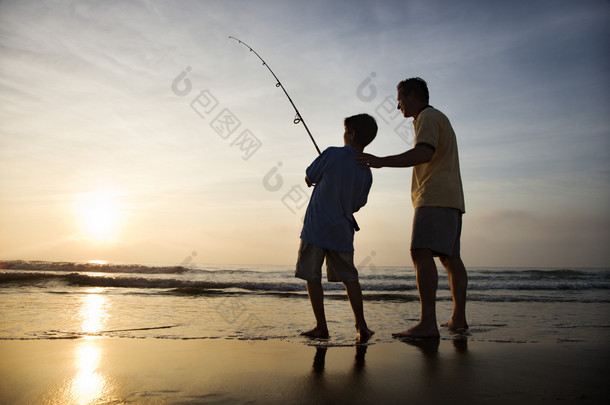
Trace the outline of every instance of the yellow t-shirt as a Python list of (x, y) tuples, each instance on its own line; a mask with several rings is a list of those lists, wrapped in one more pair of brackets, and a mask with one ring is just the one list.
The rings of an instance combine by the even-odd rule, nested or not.
[(413, 167), (411, 195), (414, 208), (425, 206), (434, 206), (455, 208), (465, 213), (464, 200), (459, 163), (457, 143), (455, 134), (448, 118), (441, 112), (429, 106), (421, 111), (414, 122), (415, 132), (415, 145), (422, 143), (429, 144), (435, 148), (435, 152), (430, 162)]

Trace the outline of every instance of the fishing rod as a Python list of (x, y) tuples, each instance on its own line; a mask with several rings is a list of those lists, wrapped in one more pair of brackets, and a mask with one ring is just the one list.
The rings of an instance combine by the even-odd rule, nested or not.
[(302, 123), (309, 136), (315, 147), (318, 153), (321, 154), (321, 152), (312, 135), (301, 115), (288, 93), (278, 78), (269, 66), (263, 59), (254, 49), (244, 42), (239, 39), (229, 35), (229, 39), (233, 39), (244, 45), (260, 59), (262, 63), (269, 71), (272, 74), (276, 81), (276, 87), (280, 87), (283, 91), (290, 102), (296, 113), (293, 123), (296, 124)]
[[(264, 66), (266, 67), (276, 80), (276, 87), (280, 87), (283, 91), (290, 102), (296, 113), (296, 115), (293, 121), (295, 125), (296, 124), (302, 123), (309, 136), (315, 147), (318, 153), (321, 154), (321, 152), (313, 137), (301, 115), (296, 106), (289, 95), (284, 87), (278, 78), (269, 66), (255, 50), (247, 44), (239, 39), (229, 35), (229, 39), (233, 39), (245, 46), (259, 58)], [(355, 231), (359, 231), (360, 229), (358, 224), (354, 216), (352, 214), (353, 223)]]

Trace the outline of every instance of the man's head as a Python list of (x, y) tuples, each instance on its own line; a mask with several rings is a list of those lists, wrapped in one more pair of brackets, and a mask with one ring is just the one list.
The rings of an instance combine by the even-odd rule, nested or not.
[(344, 140), (345, 144), (353, 146), (360, 150), (362, 150), (373, 141), (376, 136), (378, 128), (375, 119), (371, 116), (367, 114), (358, 114), (344, 119), (344, 128), (345, 126)]
[(415, 78), (411, 78), (401, 81), (397, 86), (397, 96), (398, 104), (397, 108), (402, 111), (403, 115), (406, 117), (415, 117), (423, 107), (429, 104), (429, 94), (427, 84), (423, 79), (417, 77)]

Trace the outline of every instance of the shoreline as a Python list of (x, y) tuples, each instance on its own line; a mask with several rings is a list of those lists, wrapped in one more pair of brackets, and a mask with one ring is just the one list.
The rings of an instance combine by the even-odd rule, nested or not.
[(610, 393), (607, 383), (610, 366), (610, 349), (607, 344), (587, 343), (504, 343), (461, 340), (434, 340), (347, 346), (316, 346), (278, 340), (242, 340), (220, 339), (192, 340), (136, 339), (109, 337), (89, 337), (69, 340), (0, 340), (0, 403), (15, 404), (114, 403), (216, 403), (306, 404), (317, 403), (490, 403), (497, 404), (562, 402), (567, 403), (601, 403)]

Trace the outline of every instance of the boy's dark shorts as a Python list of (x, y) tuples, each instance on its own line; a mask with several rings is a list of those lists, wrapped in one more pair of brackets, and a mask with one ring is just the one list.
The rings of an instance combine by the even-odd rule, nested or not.
[(462, 224), (462, 212), (458, 209), (442, 207), (431, 207), (426, 206), (416, 208), (414, 213), (412, 233), (411, 250), (420, 249), (431, 249), (435, 256), (440, 256), (459, 257), (460, 253), (460, 240)]
[(353, 261), (354, 252), (342, 252), (325, 249), (312, 245), (301, 239), (296, 267), (295, 276), (307, 281), (321, 283), (321, 270), (324, 259), (326, 259), (327, 275), (328, 282), (337, 282), (358, 281), (358, 273)]

